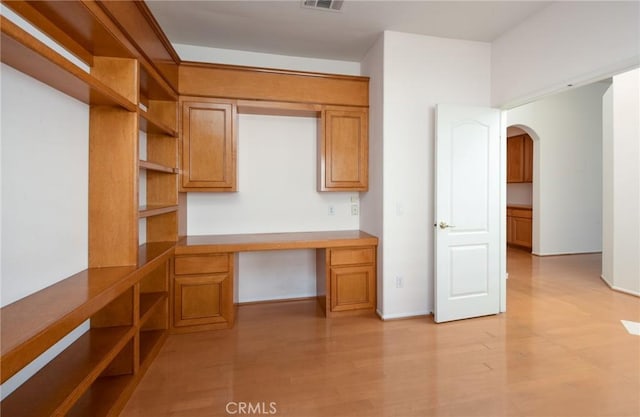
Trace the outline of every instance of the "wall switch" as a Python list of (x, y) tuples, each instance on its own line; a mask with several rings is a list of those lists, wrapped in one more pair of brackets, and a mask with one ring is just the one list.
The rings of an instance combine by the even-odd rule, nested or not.
[(357, 204), (352, 204), (351, 207), (351, 215), (354, 216), (358, 216), (359, 214), (359, 205)]
[(336, 206), (330, 205), (328, 208), (328, 215), (330, 216), (334, 216), (336, 214), (335, 207)]
[(402, 276), (397, 276), (396, 279), (396, 288), (403, 288), (404, 286), (404, 280)]
[(359, 196), (355, 195), (357, 196), (351, 196), (350, 200), (352, 204), (353, 203), (359, 203)]

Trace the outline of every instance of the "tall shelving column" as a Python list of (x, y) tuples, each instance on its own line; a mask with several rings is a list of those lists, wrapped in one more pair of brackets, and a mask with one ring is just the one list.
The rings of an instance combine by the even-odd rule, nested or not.
[[(145, 158), (139, 160), (138, 167), (141, 176), (138, 181), (141, 189), (144, 181), (145, 206), (140, 207), (138, 214), (140, 218), (145, 220), (145, 243), (140, 242), (140, 254), (158, 247), (172, 246), (178, 238), (178, 203), (177, 182), (178, 178), (177, 157), (177, 95), (161, 80), (148, 73), (143, 67), (141, 74), (141, 85), (138, 110), (141, 132), (146, 133), (146, 143), (139, 142), (139, 146), (147, 146), (144, 150)], [(142, 278), (139, 285), (140, 309), (140, 320), (138, 336), (139, 356), (139, 365), (143, 374), (164, 342), (169, 328), (169, 290), (170, 260)]]
[[(138, 260), (138, 229), (137, 208), (138, 178), (137, 166), (138, 156), (138, 118), (136, 113), (122, 109), (96, 105), (91, 105), (90, 112), (89, 152), (89, 267), (136, 265)], [(136, 59), (122, 58), (94, 57), (91, 74), (137, 105), (139, 96), (139, 63)]]

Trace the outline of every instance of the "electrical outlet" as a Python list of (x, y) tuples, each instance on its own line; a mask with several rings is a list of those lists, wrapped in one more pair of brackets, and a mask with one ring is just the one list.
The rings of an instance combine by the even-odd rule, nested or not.
[(404, 278), (401, 276), (397, 276), (396, 279), (396, 288), (403, 288), (404, 286)]
[(351, 207), (351, 215), (354, 216), (358, 216), (359, 214), (359, 205), (357, 204), (352, 204)]
[(335, 210), (335, 206), (331, 205), (328, 208), (328, 215), (331, 216), (335, 216), (336, 212)]

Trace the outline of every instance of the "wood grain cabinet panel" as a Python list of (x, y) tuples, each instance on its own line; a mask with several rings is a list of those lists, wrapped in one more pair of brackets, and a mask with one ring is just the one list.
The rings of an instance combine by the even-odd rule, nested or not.
[(235, 256), (229, 253), (218, 253), (193, 256), (179, 256), (175, 258), (174, 265), (173, 296), (173, 331), (177, 333), (216, 329), (230, 328), (234, 325), (235, 310), (233, 296), (235, 265), (234, 266)]
[(525, 135), (523, 151), (523, 182), (527, 182), (529, 183), (533, 182), (533, 140), (527, 135)]
[(184, 191), (236, 191), (236, 144), (235, 131), (236, 107), (234, 103), (217, 100), (200, 99), (199, 101), (182, 101), (182, 187)]
[(530, 249), (532, 248), (532, 210), (527, 208), (507, 208), (507, 244), (518, 246), (525, 248)]
[(375, 277), (374, 267), (370, 265), (362, 266), (336, 267), (331, 267), (331, 283), (330, 287), (331, 295), (331, 311), (336, 312), (350, 310), (369, 309), (374, 307)]
[(529, 135), (525, 134), (507, 138), (507, 183), (513, 183), (532, 182), (533, 178), (533, 142)]
[(355, 312), (365, 312), (375, 310), (376, 300), (376, 249), (374, 245), (365, 247), (356, 247), (334, 248), (319, 251), (317, 259), (317, 289), (318, 299), (327, 316), (334, 316), (343, 314), (348, 311)]
[(330, 108), (323, 111), (319, 123), (319, 145), (318, 160), (319, 174), (318, 179), (319, 183), (318, 190), (323, 191), (366, 191), (368, 187), (368, 110), (360, 108)]
[(178, 327), (209, 324), (222, 324), (226, 327), (229, 323), (229, 317), (233, 308), (231, 303), (225, 299), (231, 279), (228, 273), (208, 275), (176, 277), (174, 292), (174, 325)]

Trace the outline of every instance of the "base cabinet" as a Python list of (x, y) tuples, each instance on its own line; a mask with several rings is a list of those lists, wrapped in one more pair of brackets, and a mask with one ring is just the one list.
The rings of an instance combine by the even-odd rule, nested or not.
[(513, 208), (507, 207), (507, 244), (518, 246), (525, 248), (530, 249), (532, 248), (532, 210), (523, 208)]
[(374, 267), (369, 265), (362, 266), (340, 267), (332, 267), (330, 273), (331, 289), (331, 311), (334, 312), (363, 309), (370, 309), (374, 308), (375, 272)]
[(216, 329), (230, 328), (234, 325), (235, 311), (233, 300), (234, 267), (235, 259), (233, 254), (225, 253), (193, 256), (176, 256), (174, 265), (173, 288), (173, 305), (172, 332), (177, 333)]
[(319, 250), (317, 262), (317, 284), (318, 299), (327, 316), (333, 316), (343, 314), (347, 312), (365, 312), (375, 310), (376, 302), (376, 278), (375, 247), (359, 247), (357, 248), (342, 248)]

